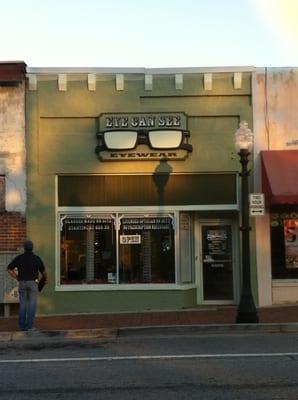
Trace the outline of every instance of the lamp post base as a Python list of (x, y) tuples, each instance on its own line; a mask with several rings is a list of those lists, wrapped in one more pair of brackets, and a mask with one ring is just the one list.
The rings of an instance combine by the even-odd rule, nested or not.
[(239, 312), (239, 310), (237, 315), (236, 322), (237, 323), (259, 323), (259, 318), (257, 314), (255, 313), (243, 312)]
[(236, 323), (258, 323), (259, 321), (258, 313), (253, 300), (252, 296), (242, 296), (237, 312)]

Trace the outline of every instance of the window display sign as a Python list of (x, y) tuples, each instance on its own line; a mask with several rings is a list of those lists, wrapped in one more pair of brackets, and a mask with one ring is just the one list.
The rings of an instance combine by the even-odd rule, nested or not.
[(68, 217), (61, 221), (62, 224), (61, 229), (65, 223), (65, 229), (68, 231), (92, 231), (111, 230), (111, 225), (113, 222), (113, 220), (108, 218), (76, 218)]
[(230, 226), (209, 226), (206, 230), (204, 237), (203, 248), (203, 263), (209, 263), (212, 268), (223, 268), (225, 262), (231, 262), (231, 235), (228, 229)]
[(135, 230), (141, 231), (146, 230), (167, 230), (169, 229), (169, 225), (172, 223), (172, 219), (168, 217), (154, 217), (150, 218), (125, 218), (121, 220), (122, 230), (125, 231), (130, 230), (128, 231)]
[(291, 269), (298, 269), (298, 219), (284, 219), (283, 224), (284, 222), (284, 227), (285, 249), (285, 260), (286, 268)]
[(140, 244), (141, 242), (141, 235), (120, 235), (120, 244)]

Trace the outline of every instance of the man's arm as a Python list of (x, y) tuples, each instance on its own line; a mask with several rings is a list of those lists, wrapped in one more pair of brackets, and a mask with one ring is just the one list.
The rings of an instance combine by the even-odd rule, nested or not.
[(48, 280), (48, 276), (46, 271), (44, 271), (41, 273), (42, 277), (45, 281), (46, 283)]
[(8, 268), (7, 271), (11, 277), (17, 280), (17, 278), (18, 276), (15, 268), (13, 269)]
[(17, 270), (19, 263), (19, 256), (17, 256), (9, 263), (7, 267), (7, 271), (12, 278), (18, 280), (18, 270)]

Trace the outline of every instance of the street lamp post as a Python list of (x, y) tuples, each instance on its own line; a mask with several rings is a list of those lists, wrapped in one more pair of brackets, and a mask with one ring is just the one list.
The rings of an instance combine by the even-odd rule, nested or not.
[(240, 302), (238, 308), (236, 322), (239, 323), (258, 323), (259, 321), (257, 311), (252, 294), (251, 286), (250, 265), (250, 249), (249, 236), (250, 232), (249, 219), (249, 211), (248, 198), (249, 194), (248, 185), (248, 179), (250, 172), (247, 167), (253, 146), (253, 134), (249, 128), (247, 122), (241, 121), (239, 125), (239, 129), (235, 132), (234, 138), (235, 148), (240, 158), (240, 162), (242, 167), (240, 175), (241, 177), (241, 202), (242, 224), (240, 228), (242, 235), (242, 286)]

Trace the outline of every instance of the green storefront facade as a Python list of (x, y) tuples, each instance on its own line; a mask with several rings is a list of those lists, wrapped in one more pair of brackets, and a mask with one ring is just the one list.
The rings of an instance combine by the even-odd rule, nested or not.
[[(207, 304), (235, 304), (239, 302), (241, 284), (239, 222), (239, 189), (237, 172), (240, 168), (239, 160), (234, 150), (233, 135), (242, 119), (252, 127), (251, 81), (253, 72), (249, 68), (204, 70), (198, 69), (164, 69), (160, 70), (126, 69), (48, 69), (28, 68), (26, 116), (27, 178), (27, 236), (34, 241), (36, 250), (45, 261), (49, 274), (49, 283), (39, 301), (39, 313), (79, 313), (177, 309)], [(252, 230), (252, 283), (256, 292), (254, 245), (254, 230)]]

